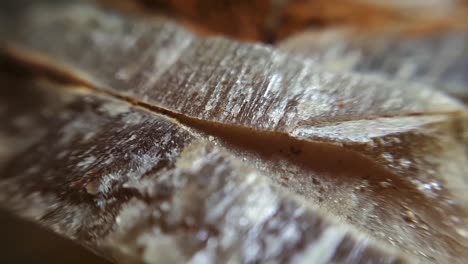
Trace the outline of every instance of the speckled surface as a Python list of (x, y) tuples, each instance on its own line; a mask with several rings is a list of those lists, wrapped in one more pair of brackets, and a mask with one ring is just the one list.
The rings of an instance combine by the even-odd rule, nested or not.
[[(271, 183), (265, 175), (247, 166), (227, 152), (168, 119), (111, 98), (104, 98), (77, 87), (70, 89), (44, 83), (31, 82), (23, 83), (18, 79), (15, 83), (25, 93), (22, 98), (28, 99), (28, 89), (39, 91), (45, 87), (44, 98), (56, 97), (63, 100), (42, 104), (40, 117), (29, 115), (27, 123), (31, 125), (38, 121), (49, 130), (19, 150), (9, 153), (10, 160), (1, 168), (0, 203), (11, 211), (45, 226), (62, 235), (76, 240), (118, 262), (141, 261), (145, 263), (179, 263), (190, 261), (196, 263), (271, 261), (306, 263), (312, 260), (330, 261), (339, 263), (369, 260), (381, 263), (400, 263), (403, 259), (397, 252), (385, 250), (350, 228), (340, 224)], [(15, 120), (21, 116), (17, 109), (8, 108), (5, 119)], [(325, 247), (328, 253), (323, 256), (321, 247)], [(30, 137), (16, 134), (17, 139)], [(48, 110), (60, 115), (48, 115)]]
[(119, 262), (132, 261), (155, 263), (159, 255), (168, 262), (193, 262), (198, 263), (274, 261), (283, 262), (352, 263), (369, 261), (373, 263), (416, 262), (442, 262), (463, 263), (467, 246), (466, 176), (467, 112), (461, 103), (425, 85), (402, 81), (390, 81), (374, 76), (329, 72), (313, 60), (299, 58), (265, 46), (242, 44), (222, 39), (199, 38), (172, 24), (159, 19), (150, 23), (103, 12), (85, 4), (65, 4), (47, 8), (31, 8), (10, 23), (22, 25), (13, 31), (0, 27), (3, 53), (24, 66), (20, 71), (32, 71), (43, 78), (25, 81), (3, 76), (3, 87), (19, 86), (15, 93), (0, 94), (3, 101), (0, 116), (6, 125), (0, 128), (0, 140), (5, 143), (0, 150), (0, 203), (11, 210), (95, 249)]

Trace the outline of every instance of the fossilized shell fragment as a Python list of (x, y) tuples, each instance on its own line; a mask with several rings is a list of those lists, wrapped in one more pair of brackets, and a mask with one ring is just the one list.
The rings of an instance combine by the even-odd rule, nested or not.
[[(21, 70), (50, 81), (33, 80), (20, 86), (16, 100), (28, 100), (27, 94), (37, 94), (40, 103), (14, 108), (10, 94), (1, 94), (6, 106), (0, 116), (8, 125), (2, 126), (0, 139), (10, 145), (0, 152), (0, 202), (5, 207), (86, 245), (117, 261), (155, 262), (158, 256), (169, 262), (267, 261), (315, 263), (398, 262), (444, 262), (463, 263), (468, 251), (467, 222), (467, 111), (463, 105), (440, 92), (421, 84), (386, 80), (380, 77), (328, 72), (315, 61), (296, 57), (267, 47), (237, 43), (217, 38), (199, 38), (164, 20), (146, 21), (105, 12), (87, 4), (71, 2), (48, 6), (32, 5), (4, 19), (8, 22), (0, 25), (2, 53), (11, 65), (21, 65)], [(3, 25), (19, 25), (13, 32)]]
[[(31, 140), (9, 155), (1, 168), (0, 203), (10, 210), (90, 247), (116, 262), (179, 263), (189, 261), (196, 263), (242, 262), (275, 260), (307, 263), (311, 261), (342, 262), (371, 261), (385, 263), (400, 263), (404, 257), (392, 250), (385, 250), (376, 242), (337, 222), (302, 200), (270, 182), (268, 177), (237, 160), (230, 154), (172, 120), (124, 102), (93, 93), (79, 87), (65, 87), (37, 81), (22, 82), (15, 80), (19, 102), (26, 101), (33, 91), (37, 96), (37, 104), (24, 109), (7, 108), (4, 118), (16, 130), (11, 137)], [(48, 131), (35, 138), (23, 133), (46, 126)], [(16, 126), (17, 120), (28, 120), (28, 127)], [(10, 130), (2, 126), (2, 133), (8, 134)], [(12, 100), (7, 100), (5, 105), (10, 106)]]

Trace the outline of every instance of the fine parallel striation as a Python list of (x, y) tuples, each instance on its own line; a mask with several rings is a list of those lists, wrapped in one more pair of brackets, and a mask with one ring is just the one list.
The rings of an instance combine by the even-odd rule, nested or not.
[[(34, 81), (24, 86), (14, 100), (26, 100), (36, 93), (46, 101), (35, 108), (7, 107), (0, 115), (5, 122), (0, 139), (10, 145), (0, 151), (2, 202), (6, 207), (119, 260), (119, 256), (151, 263), (157, 255), (167, 254), (168, 261), (267, 261), (273, 259), (284, 261), (350, 262), (369, 261), (386, 263), (406, 260), (463, 263), (468, 245), (466, 180), (467, 109), (456, 101), (424, 85), (353, 74), (327, 72), (318, 63), (258, 45), (241, 44), (218, 38), (199, 38), (164, 20), (145, 21), (104, 12), (84, 3), (64, 3), (51, 6), (29, 5), (0, 25), (2, 54), (9, 58), (9, 64), (22, 64), (21, 71), (62, 82), (54, 85)], [(391, 245), (392, 251), (382, 251), (379, 243)], [(3, 97), (7, 105), (13, 101), (7, 92)], [(368, 244), (363, 236), (374, 237)], [(12, 32), (10, 25), (20, 25)]]
[[(270, 182), (268, 177), (237, 160), (226, 150), (216, 146), (197, 133), (191, 132), (175, 121), (124, 102), (94, 94), (80, 87), (66, 88), (43, 81), (23, 81), (16, 79), (14, 83), (18, 101), (14, 103), (25, 103), (21, 109), (10, 107), (4, 112), (15, 131), (10, 137), (31, 140), (26, 145), (11, 149), (9, 157), (0, 168), (0, 204), (13, 212), (49, 228), (60, 234), (78, 241), (111, 260), (121, 263), (180, 263), (184, 262), (203, 263), (269, 261), (305, 263), (313, 262), (334, 263), (369, 261), (380, 263), (403, 263), (404, 257), (393, 250), (384, 250), (379, 243), (332, 219), (313, 207)], [(27, 132), (47, 126), (48, 131), (33, 139)], [(33, 91), (36, 95), (35, 105), (26, 104)], [(10, 130), (3, 126), (0, 132), (8, 134)], [(10, 100), (5, 100), (6, 107), (15, 104)], [(2, 75), (2, 86), (8, 85)]]

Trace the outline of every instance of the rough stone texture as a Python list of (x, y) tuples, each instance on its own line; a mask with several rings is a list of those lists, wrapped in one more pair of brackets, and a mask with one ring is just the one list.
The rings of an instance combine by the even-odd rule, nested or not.
[[(62, 3), (51, 6), (20, 9), (0, 26), (2, 53), (10, 59), (10, 64), (23, 64), (21, 70), (62, 82), (58, 84), (35, 80), (22, 85), (16, 94), (2, 93), (3, 109), (0, 116), (6, 125), (1, 127), (0, 140), (9, 145), (0, 151), (0, 203), (11, 210), (91, 247), (118, 261), (140, 261), (151, 263), (163, 258), (169, 262), (267, 261), (317, 263), (369, 262), (390, 263), (403, 261), (463, 263), (468, 251), (467, 218), (467, 110), (462, 104), (424, 85), (353, 74), (327, 72), (316, 61), (295, 57), (264, 46), (241, 44), (218, 38), (199, 38), (164, 20), (144, 21), (101, 11), (86, 3)], [(3, 86), (15, 86), (20, 80), (5, 78)], [(5, 26), (18, 25), (13, 32)]]
[[(111, 98), (106, 98), (77, 87), (69, 88), (31, 81), (24, 83), (15, 78), (19, 96), (17, 103), (27, 101), (32, 91), (45, 98), (55, 97), (61, 99), (51, 103), (36, 101), (40, 106), (39, 117), (32, 114), (25, 123), (45, 126), (51, 129), (12, 154), (8, 162), (1, 167), (0, 203), (9, 210), (49, 228), (62, 235), (76, 240), (118, 262), (169, 263), (203, 263), (267, 261), (306, 263), (313, 261), (337, 263), (367, 261), (382, 263), (400, 263), (404, 259), (394, 251), (383, 250), (376, 242), (325, 216), (318, 210), (270, 183), (269, 178), (236, 160), (231, 155), (170, 120)], [(23, 103), (23, 109), (7, 108), (5, 121), (23, 119), (22, 111), (32, 111)], [(46, 116), (52, 108), (59, 116)], [(18, 131), (24, 132), (33, 127), (24, 127)], [(12, 105), (12, 100), (6, 100), (6, 106)], [(18, 139), (31, 137), (18, 134)]]

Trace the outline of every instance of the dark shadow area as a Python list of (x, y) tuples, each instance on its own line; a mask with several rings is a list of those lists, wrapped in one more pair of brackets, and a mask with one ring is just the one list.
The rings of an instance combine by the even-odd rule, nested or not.
[(69, 240), (59, 236), (33, 223), (17, 217), (0, 208), (0, 263), (68, 263), (105, 264), (110, 262), (92, 253), (88, 250), (80, 246)]

